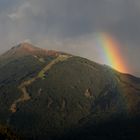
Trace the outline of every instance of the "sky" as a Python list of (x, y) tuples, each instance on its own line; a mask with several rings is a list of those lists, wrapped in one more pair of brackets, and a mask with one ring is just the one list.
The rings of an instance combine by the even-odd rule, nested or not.
[(140, 0), (19, 0), (0, 0), (0, 53), (2, 53), (21, 42), (30, 42), (37, 46), (54, 50), (64, 51), (76, 55), (84, 57), (102, 64), (106, 63), (108, 62), (104, 62), (104, 58), (100, 46), (96, 45), (95, 40), (95, 34), (98, 33), (105, 32), (114, 37), (121, 45), (119, 49), (124, 59), (122, 60), (128, 69), (128, 72), (135, 75), (140, 77), (140, 62), (139, 64), (140, 57), (139, 52), (140, 54)]

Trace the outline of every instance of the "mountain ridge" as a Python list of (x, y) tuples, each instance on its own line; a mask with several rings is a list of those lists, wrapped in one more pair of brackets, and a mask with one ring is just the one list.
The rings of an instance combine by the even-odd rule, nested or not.
[[(49, 56), (57, 56), (61, 54), (71, 55), (71, 56), (73, 55), (65, 52), (53, 50), (50, 50), (46, 48), (41, 48), (33, 45), (33, 44), (26, 42), (21, 42), (23, 43), (19, 43), (18, 45), (11, 47), (11, 49), (10, 49), (4, 53), (0, 55), (0, 59), (2, 57), (14, 57), (12, 56), (16, 54), (17, 56), (19, 52), (19, 56), (28, 55), (33, 55), (34, 57)], [(124, 74), (132, 76), (136, 78), (140, 78), (140, 77), (134, 75), (130, 73), (121, 72), (115, 69), (110, 66), (105, 64), (100, 64), (110, 68), (115, 70), (116, 71), (121, 73)], [(11, 54), (10, 55), (10, 56), (7, 55)], [(99, 64), (101, 63), (96, 63)]]
[(8, 57), (13, 57), (15, 55), (19, 57), (26, 55), (30, 55), (41, 56), (48, 56), (46, 55), (50, 56), (48, 55), (52, 56), (51, 55), (57, 56), (62, 52), (58, 52), (54, 50), (48, 50), (45, 48), (40, 48), (33, 45), (29, 43), (24, 43), (25, 42), (18, 44), (19, 45), (13, 47), (1, 55), (1, 57), (5, 58)]
[[(117, 71), (108, 66), (99, 64), (84, 58), (65, 53), (52, 51), (51, 55), (48, 50), (37, 48), (29, 44), (21, 44), (13, 48), (4, 54), (0, 60), (0, 106), (2, 106), (0, 109), (0, 124), (4, 124), (17, 134), (26, 139), (61, 139), (73, 139), (76, 137), (81, 139), (85, 137), (87, 139), (96, 138), (100, 135), (104, 135), (108, 137), (113, 136), (118, 136), (123, 137), (124, 134), (126, 137), (138, 135), (137, 131), (133, 128), (139, 128), (140, 120), (140, 78), (138, 78), (128, 74), (124, 74)], [(106, 130), (106, 125), (109, 126), (109, 131)], [(116, 126), (116, 122), (121, 125), (120, 126)], [(117, 130), (120, 127), (122, 131)], [(132, 124), (132, 128), (128, 127)]]

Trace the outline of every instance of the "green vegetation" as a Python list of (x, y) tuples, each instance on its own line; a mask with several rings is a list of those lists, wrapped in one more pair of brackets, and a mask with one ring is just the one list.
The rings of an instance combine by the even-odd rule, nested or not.
[[(19, 53), (17, 56), (0, 59), (0, 123), (10, 125), (10, 129), (2, 126), (0, 130), (1, 136), (5, 136), (11, 139), (10, 135), (15, 135), (9, 130), (11, 129), (23, 137), (33, 139), (60, 138), (63, 136), (69, 138), (70, 135), (76, 136), (80, 135), (84, 137), (88, 135), (89, 137), (98, 134), (105, 134), (102, 132), (106, 132), (105, 125), (109, 125), (110, 133), (107, 131), (108, 136), (110, 134), (114, 135), (111, 130), (110, 126), (116, 124), (117, 120), (121, 118), (130, 124), (138, 129), (138, 127), (135, 122), (131, 121), (131, 117), (139, 117), (140, 111), (139, 107), (140, 98), (139, 93), (140, 79), (119, 73), (113, 70), (107, 66), (101, 65), (83, 58), (68, 55), (50, 56), (40, 54), (36, 57), (29, 55), (19, 57)], [(10, 107), (16, 101), (17, 110), (12, 112), (11, 113)], [(127, 133), (130, 128), (120, 120), (120, 122)], [(23, 93), (29, 93), (28, 100), (23, 100), (24, 99)], [(116, 127), (114, 130), (121, 133)], [(96, 133), (95, 128), (99, 131)], [(139, 123), (139, 119), (134, 119), (138, 121)], [(101, 128), (101, 133), (100, 130), (98, 126)], [(11, 132), (7, 134), (6, 132)]]

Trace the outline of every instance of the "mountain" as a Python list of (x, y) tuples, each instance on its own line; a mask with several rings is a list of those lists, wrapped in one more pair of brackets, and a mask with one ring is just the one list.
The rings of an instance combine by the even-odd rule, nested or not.
[[(18, 138), (25, 139), (69, 139), (113, 139), (126, 139), (139, 137), (140, 123), (140, 78), (131, 75), (118, 72), (108, 66), (99, 64), (84, 58), (61, 52), (39, 48), (27, 43), (21, 43), (0, 56), (0, 123), (3, 129), (0, 129), (0, 135), (1, 137), (13, 134)], [(10, 131), (1, 131), (6, 128)], [(7, 139), (13, 139), (15, 138), (9, 137)]]

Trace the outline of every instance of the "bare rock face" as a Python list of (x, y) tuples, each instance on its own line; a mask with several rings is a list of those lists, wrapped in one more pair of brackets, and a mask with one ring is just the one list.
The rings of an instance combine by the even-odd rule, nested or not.
[(28, 55), (32, 55), (37, 57), (52, 56), (58, 56), (59, 54), (59, 52), (52, 50), (48, 50), (44, 48), (40, 48), (36, 47), (29, 43), (22, 43), (18, 45), (13, 47), (8, 51), (1, 56), (3, 58), (18, 57), (26, 56)]
[(93, 98), (93, 95), (90, 89), (87, 89), (85, 92), (85, 96), (88, 98)]

